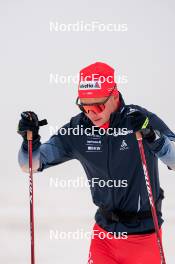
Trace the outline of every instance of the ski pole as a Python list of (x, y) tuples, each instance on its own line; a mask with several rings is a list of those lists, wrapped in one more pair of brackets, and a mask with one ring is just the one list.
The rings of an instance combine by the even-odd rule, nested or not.
[(35, 264), (35, 258), (34, 241), (34, 216), (33, 193), (33, 179), (32, 162), (32, 131), (27, 131), (28, 148), (29, 162), (29, 189), (30, 207), (30, 227), (31, 245), (31, 264)]
[[(35, 255), (34, 238), (34, 206), (33, 189), (33, 178), (32, 161), (32, 144), (33, 136), (32, 131), (27, 131), (28, 150), (29, 164), (29, 190), (30, 208), (30, 228), (31, 246), (31, 264), (35, 264)], [(42, 126), (47, 124), (47, 120), (45, 119), (38, 122), (39, 126)]]
[(161, 264), (166, 264), (165, 258), (162, 241), (159, 228), (155, 205), (153, 196), (151, 184), (150, 177), (148, 170), (146, 159), (145, 155), (144, 148), (142, 140), (142, 136), (140, 132), (136, 132), (136, 136), (138, 143), (141, 159), (144, 173), (147, 190), (148, 195), (151, 209), (152, 216), (154, 224), (156, 234), (157, 238), (157, 242), (159, 249), (161, 260)]

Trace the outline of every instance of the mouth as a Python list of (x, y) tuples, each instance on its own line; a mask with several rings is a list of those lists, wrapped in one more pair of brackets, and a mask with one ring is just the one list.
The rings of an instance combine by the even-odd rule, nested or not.
[(96, 122), (102, 119), (103, 118), (97, 118), (99, 119), (95, 119), (94, 122)]

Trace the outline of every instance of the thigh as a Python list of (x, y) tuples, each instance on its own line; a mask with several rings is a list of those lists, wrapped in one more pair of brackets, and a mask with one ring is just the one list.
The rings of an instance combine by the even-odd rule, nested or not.
[[(98, 233), (97, 231), (95, 236), (92, 236), (90, 248), (88, 262), (88, 264), (120, 264), (118, 263), (116, 258), (113, 254), (111, 249), (113, 248), (112, 241), (107, 238), (102, 239), (101, 237), (96, 234)], [(99, 226), (95, 225), (96, 231), (99, 230)], [(104, 232), (104, 233), (107, 231), (100, 229), (99, 233)]]
[(153, 234), (140, 235), (132, 236), (128, 236), (128, 239), (125, 241), (121, 241), (119, 248), (120, 248), (119, 254), (120, 264), (149, 264), (147, 263), (161, 264), (160, 252), (159, 249), (157, 241), (156, 235), (155, 233)]
[(99, 243), (95, 243), (97, 242), (96, 239), (94, 239), (91, 241), (90, 252), (89, 250), (88, 264), (109, 264), (107, 263), (114, 264), (119, 264), (112, 256), (108, 251), (107, 247), (105, 247), (105, 243), (103, 246), (103, 241), (100, 241), (100, 245)]

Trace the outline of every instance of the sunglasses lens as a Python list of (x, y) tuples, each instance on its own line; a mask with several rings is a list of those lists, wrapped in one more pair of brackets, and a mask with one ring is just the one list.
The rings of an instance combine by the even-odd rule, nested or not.
[(105, 106), (106, 105), (102, 104), (98, 106), (101, 112), (104, 111), (105, 107)]
[(102, 104), (100, 105), (86, 106), (82, 106), (83, 110), (82, 111), (86, 113), (89, 113), (89, 111), (92, 111), (96, 113), (100, 113), (104, 110), (105, 106)]

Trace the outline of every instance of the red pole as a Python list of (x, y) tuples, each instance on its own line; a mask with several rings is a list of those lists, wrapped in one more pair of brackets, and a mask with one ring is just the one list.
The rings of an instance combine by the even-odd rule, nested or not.
[(34, 204), (33, 195), (33, 179), (32, 162), (32, 131), (27, 131), (28, 148), (29, 158), (29, 189), (30, 207), (30, 227), (31, 245), (31, 264), (35, 264), (35, 260), (34, 243), (34, 207), (33, 202)]
[(162, 241), (159, 228), (158, 222), (155, 205), (152, 190), (151, 183), (149, 174), (146, 161), (145, 155), (144, 148), (142, 140), (142, 136), (140, 132), (136, 132), (136, 137), (138, 142), (142, 164), (145, 177), (146, 184), (147, 188), (148, 195), (151, 208), (152, 216), (154, 224), (156, 234), (157, 238), (157, 241), (160, 253), (161, 260), (161, 264), (166, 264), (164, 252), (163, 248)]

